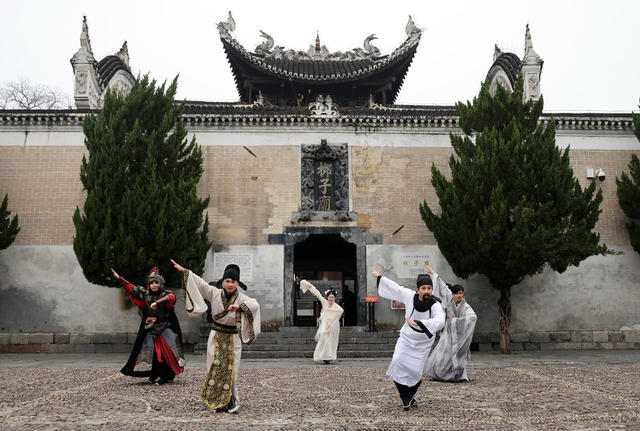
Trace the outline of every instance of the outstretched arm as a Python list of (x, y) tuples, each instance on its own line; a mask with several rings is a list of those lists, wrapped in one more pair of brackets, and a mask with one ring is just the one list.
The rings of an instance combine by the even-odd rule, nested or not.
[(413, 297), (414, 291), (401, 286), (394, 281), (381, 275), (374, 266), (371, 271), (371, 275), (375, 277), (379, 295), (384, 298), (401, 302), (406, 304), (409, 299)]
[(453, 300), (453, 296), (450, 289), (447, 285), (431, 267), (427, 264), (425, 264), (426, 272), (432, 276), (433, 290), (433, 294), (442, 300), (442, 305), (445, 310), (449, 303)]
[(187, 312), (193, 314), (200, 314), (208, 310), (204, 299), (205, 299), (211, 302), (214, 292), (218, 290), (210, 285), (205, 281), (191, 271), (183, 267), (172, 259), (170, 260), (176, 270), (180, 271), (183, 275), (182, 279), (183, 287), (186, 291), (185, 306)]
[(325, 299), (322, 295), (317, 289), (316, 287), (306, 280), (301, 280), (300, 283), (300, 287), (304, 294), (308, 291), (312, 293), (320, 302), (324, 304)]
[(134, 304), (141, 308), (145, 308), (146, 305), (144, 301), (140, 296), (140, 293), (138, 289), (134, 289), (134, 285), (122, 277), (111, 267), (111, 271), (113, 275), (127, 291), (129, 293), (130, 299)]

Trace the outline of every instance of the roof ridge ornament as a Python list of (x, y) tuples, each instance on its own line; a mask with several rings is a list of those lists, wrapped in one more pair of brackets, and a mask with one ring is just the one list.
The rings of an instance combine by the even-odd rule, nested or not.
[[(307, 51), (287, 49), (283, 46), (275, 45), (273, 37), (260, 29), (260, 36), (266, 39), (255, 48), (254, 52), (246, 52), (261, 58), (266, 59), (297, 61), (306, 60), (320, 60), (324, 61), (331, 60), (337, 61), (346, 60), (370, 60), (377, 61), (390, 56), (381, 54), (380, 49), (373, 45), (372, 41), (378, 39), (376, 35), (372, 34), (366, 37), (363, 42), (363, 48), (357, 47), (347, 51), (330, 52), (326, 46), (320, 44), (319, 31), (317, 33), (315, 44), (309, 46)], [(423, 29), (417, 27), (410, 16), (406, 26), (407, 40), (390, 55), (392, 56), (404, 51), (419, 41)], [(230, 11), (228, 20), (219, 22), (217, 26), (222, 39), (243, 49), (231, 34), (237, 27)]]
[(503, 53), (503, 52), (496, 43), (495, 45), (494, 43), (494, 52), (493, 61), (495, 62)]
[(364, 40), (363, 45), (365, 49), (365, 51), (369, 56), (376, 57), (380, 56), (380, 49), (379, 49), (371, 44), (371, 41), (377, 39), (377, 37), (375, 34), (371, 34)]
[(116, 54), (123, 62), (126, 66), (128, 68), (130, 68), (129, 61), (129, 57), (127, 41), (125, 41), (120, 49)]
[(71, 64), (86, 63), (94, 63), (95, 61), (90, 41), (89, 34), (87, 19), (86, 14), (83, 18), (82, 27), (80, 38), (80, 47), (78, 51), (74, 54), (71, 60)]
[(231, 11), (228, 12), (228, 17), (226, 21), (222, 21), (217, 24), (217, 27), (219, 31), (221, 36), (226, 39), (232, 39), (231, 32), (235, 31), (236, 27), (236, 23), (232, 16)]
[(309, 103), (308, 108), (311, 113), (311, 116), (314, 117), (334, 118), (339, 116), (338, 105), (335, 103), (330, 95), (322, 96), (324, 95), (318, 95), (314, 102)]
[(410, 39), (418, 37), (421, 35), (422, 31), (415, 23), (412, 18), (410, 14), (408, 17), (408, 21), (406, 25), (405, 30), (407, 37)]
[(525, 64), (542, 64), (543, 61), (533, 48), (529, 25), (527, 23), (525, 34), (525, 49), (524, 56), (522, 62)]
[(255, 48), (254, 52), (259, 55), (264, 56), (268, 55), (271, 51), (274, 46), (274, 39), (270, 35), (263, 31), (259, 30), (261, 37), (265, 38), (265, 41), (260, 44)]

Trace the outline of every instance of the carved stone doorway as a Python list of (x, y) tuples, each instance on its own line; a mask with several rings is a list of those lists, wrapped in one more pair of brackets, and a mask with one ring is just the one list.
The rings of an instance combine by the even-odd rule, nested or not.
[[(337, 291), (336, 301), (344, 310), (343, 321), (345, 326), (355, 326), (357, 322), (357, 303), (356, 248), (355, 244), (347, 242), (338, 234), (311, 234), (303, 241), (294, 244), (294, 274), (300, 279), (305, 279), (310, 282), (322, 293), (329, 289)], [(320, 308), (320, 302), (310, 292), (302, 293), (296, 286), (293, 297), (293, 326), (316, 326)]]
[[(269, 235), (269, 244), (284, 244), (284, 279), (283, 294), (284, 326), (294, 326), (297, 319), (294, 318), (296, 295), (295, 275), (294, 270), (298, 269), (303, 270), (307, 268), (314, 271), (323, 272), (330, 272), (329, 268), (323, 271), (322, 267), (337, 268), (338, 264), (331, 264), (331, 244), (338, 244), (344, 254), (342, 274), (347, 285), (352, 282), (355, 299), (355, 325), (364, 327), (367, 323), (366, 307), (364, 300), (366, 293), (366, 244), (382, 244), (382, 234), (371, 234), (367, 228), (351, 227), (296, 227), (286, 227), (283, 234), (275, 234)], [(311, 245), (325, 242), (323, 248), (330, 250), (323, 252), (327, 255), (315, 262), (311, 251), (305, 250), (305, 245), (296, 248), (297, 244), (303, 243), (311, 237)], [(345, 263), (346, 261), (353, 262), (353, 257), (345, 258), (352, 255), (355, 247), (355, 263)], [(297, 259), (301, 260), (300, 266), (297, 266)], [(338, 278), (335, 273), (330, 278)]]

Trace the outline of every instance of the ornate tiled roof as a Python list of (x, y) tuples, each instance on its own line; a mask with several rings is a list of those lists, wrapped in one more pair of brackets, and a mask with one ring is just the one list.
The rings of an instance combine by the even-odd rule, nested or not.
[(262, 72), (275, 76), (298, 81), (321, 82), (335, 82), (356, 80), (373, 75), (398, 63), (412, 58), (416, 51), (420, 38), (419, 34), (416, 38), (409, 38), (395, 50), (392, 54), (378, 57), (354, 59), (325, 59), (303, 58), (299, 59), (280, 57), (264, 57), (248, 51), (234, 39), (221, 38), (227, 54), (232, 62), (239, 58)]
[(403, 43), (391, 53), (387, 55), (381, 55), (380, 50), (371, 43), (377, 37), (373, 34), (365, 38), (362, 48), (358, 48), (345, 52), (331, 52), (317, 40), (307, 51), (288, 49), (275, 45), (272, 37), (261, 31), (264, 42), (251, 52), (235, 39), (231, 32), (236, 28), (233, 19), (230, 15), (228, 20), (218, 24), (222, 43), (233, 72), (236, 85), (242, 101), (255, 102), (260, 92), (267, 99), (276, 104), (285, 104), (296, 105), (300, 96), (308, 95), (312, 98), (322, 95), (330, 95), (341, 105), (366, 103), (370, 93), (374, 100), (382, 104), (392, 103), (396, 98), (420, 41), (421, 31), (410, 18), (406, 28), (407, 37)]

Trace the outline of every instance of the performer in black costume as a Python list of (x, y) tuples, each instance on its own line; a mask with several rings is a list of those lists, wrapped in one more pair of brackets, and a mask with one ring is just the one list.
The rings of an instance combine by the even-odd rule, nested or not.
[(137, 337), (131, 354), (126, 364), (121, 370), (123, 374), (136, 377), (149, 377), (150, 382), (160, 385), (172, 381), (174, 377), (183, 371), (185, 363), (182, 346), (182, 337), (179, 323), (174, 310), (176, 299), (174, 294), (164, 289), (164, 279), (160, 274), (157, 268), (153, 268), (147, 278), (147, 288), (135, 286), (120, 276), (112, 269), (113, 275), (125, 288), (129, 293), (131, 301), (143, 310), (143, 314)]

